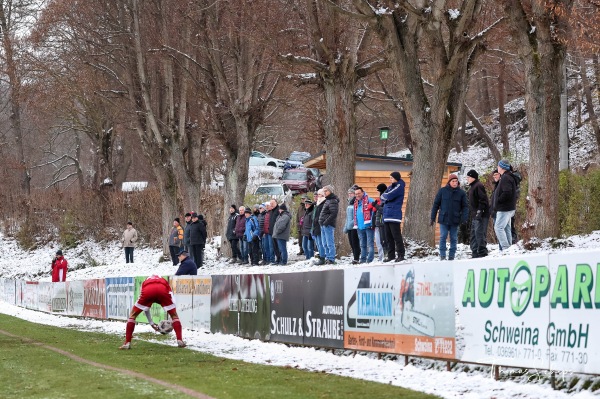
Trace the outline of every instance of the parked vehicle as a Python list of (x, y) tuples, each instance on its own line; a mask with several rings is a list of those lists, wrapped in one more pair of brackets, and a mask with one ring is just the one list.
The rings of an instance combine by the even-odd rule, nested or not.
[(265, 202), (268, 199), (275, 199), (279, 204), (286, 203), (287, 205), (291, 204), (292, 200), (292, 192), (289, 187), (285, 184), (281, 183), (266, 183), (260, 185), (256, 190), (254, 194), (262, 200), (264, 198)]
[(293, 194), (304, 193), (315, 190), (316, 179), (311, 170), (304, 168), (298, 168), (296, 169), (284, 170), (281, 178), (282, 182), (291, 189)]
[(306, 152), (293, 151), (288, 158), (286, 158), (284, 169), (301, 168), (308, 159), (310, 159), (311, 155), (310, 153)]
[(258, 151), (252, 151), (250, 155), (249, 164), (251, 166), (267, 166), (278, 167), (283, 168), (285, 161), (271, 157), (265, 154)]

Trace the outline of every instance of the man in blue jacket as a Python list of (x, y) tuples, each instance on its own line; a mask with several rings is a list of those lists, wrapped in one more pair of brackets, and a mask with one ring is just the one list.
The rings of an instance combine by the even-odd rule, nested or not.
[(454, 260), (457, 246), (458, 228), (460, 224), (467, 222), (469, 208), (465, 191), (460, 188), (458, 178), (456, 174), (450, 174), (447, 185), (441, 188), (436, 195), (431, 212), (431, 219), (430, 226), (434, 226), (436, 215), (438, 216), (438, 222), (440, 226), (440, 239), (439, 248), (441, 261), (446, 259), (446, 242), (449, 233), (450, 235), (450, 248), (448, 256), (448, 260)]
[(183, 248), (177, 255), (180, 262), (179, 268), (175, 274), (176, 276), (183, 275), (197, 275), (197, 266), (193, 260), (189, 256), (188, 251), (187, 253)]
[[(388, 257), (384, 262), (394, 261), (399, 262), (405, 260), (405, 249), (401, 232), (402, 212), (402, 207), (404, 198), (405, 186), (405, 182), (402, 180), (399, 172), (395, 171), (390, 174), (390, 181), (391, 183), (380, 197), (384, 205), (383, 212), (383, 220), (385, 228), (385, 232), (388, 242)], [(396, 251), (398, 256), (395, 259)]]

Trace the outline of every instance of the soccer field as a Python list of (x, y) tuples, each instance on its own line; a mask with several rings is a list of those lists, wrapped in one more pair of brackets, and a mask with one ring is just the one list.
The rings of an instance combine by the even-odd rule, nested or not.
[(3, 398), (145, 398), (156, 395), (162, 398), (174, 397), (219, 398), (433, 398), (433, 396), (393, 386), (321, 373), (308, 372), (295, 369), (259, 365), (221, 358), (190, 350), (136, 340), (132, 350), (120, 352), (117, 348), (122, 342), (121, 337), (107, 334), (83, 332), (32, 323), (16, 318), (0, 314), (0, 378)]

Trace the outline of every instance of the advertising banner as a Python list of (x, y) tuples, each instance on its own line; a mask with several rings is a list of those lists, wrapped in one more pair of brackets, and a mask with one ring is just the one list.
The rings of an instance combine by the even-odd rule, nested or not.
[(263, 274), (253, 274), (251, 275), (238, 275), (234, 281), (234, 289), (237, 289), (237, 305), (234, 301), (230, 301), (230, 305), (234, 306), (239, 315), (239, 336), (247, 338), (265, 340), (269, 340), (270, 329), (269, 325), (270, 317), (270, 298), (268, 276)]
[(106, 286), (105, 279), (93, 279), (84, 281), (84, 297), (83, 316), (101, 319), (106, 319)]
[(485, 258), (477, 262), (453, 262), (456, 315), (456, 358), (465, 361), (519, 367), (548, 369), (550, 365), (548, 356), (549, 350), (546, 333), (550, 324), (550, 299), (567, 289), (563, 284), (557, 284), (548, 267), (548, 256), (543, 254), (496, 258)]
[(303, 328), (305, 345), (335, 348), (344, 348), (344, 305), (345, 301), (344, 294), (344, 270), (334, 270), (332, 271), (303, 272), (304, 288), (304, 319)]
[(131, 311), (133, 305), (134, 291), (135, 289), (133, 277), (119, 277), (117, 278), (106, 278), (106, 302), (107, 306), (106, 313), (106, 318), (113, 319), (127, 320)]
[[(151, 314), (154, 322), (157, 323), (162, 320), (167, 320), (167, 314), (164, 310), (160, 304), (154, 303), (150, 309)], [(141, 293), (141, 288), (142, 284), (148, 276), (139, 276), (134, 278), (135, 287), (134, 290), (134, 305)], [(143, 312), (136, 318), (137, 322), (148, 323), (148, 321), (144, 312)], [(161, 276), (167, 281), (169, 281), (168, 276)]]
[(212, 275), (211, 310), (210, 312), (211, 320), (210, 326), (212, 333), (233, 334), (238, 334), (239, 326), (237, 307), (237, 299), (233, 294), (234, 281), (237, 275)]
[(187, 328), (193, 328), (193, 301), (194, 281), (191, 276), (172, 276), (169, 282), (172, 289), (177, 311), (182, 327)]
[(52, 313), (60, 313), (65, 314), (67, 310), (67, 299), (66, 282), (57, 282), (52, 284)]
[(436, 263), (427, 263), (399, 265), (394, 267), (397, 292), (395, 296), (395, 315), (396, 353), (409, 354), (429, 357), (454, 359), (455, 355), (455, 319), (453, 286), (454, 282), (453, 271), (451, 265)]
[(23, 306), (27, 308), (36, 310), (39, 308), (38, 301), (38, 282), (26, 281), (22, 284), (23, 290)]
[(25, 307), (25, 285), (26, 287), (25, 281), (20, 280), (16, 280), (15, 283), (15, 288), (16, 292), (15, 299), (15, 305), (23, 307), (24, 305)]
[(84, 305), (84, 281), (68, 281), (64, 284), (66, 284), (67, 297), (67, 307), (66, 314), (68, 315), (79, 316), (83, 315)]
[(52, 295), (53, 291), (52, 284), (54, 283), (48, 282), (38, 282), (38, 310), (45, 312), (52, 312)]
[(210, 316), (211, 304), (212, 280), (210, 276), (206, 275), (207, 276), (198, 276), (193, 278), (194, 284), (193, 299), (193, 315), (192, 328), (195, 330), (203, 330), (210, 331), (210, 324), (211, 320)]
[(369, 351), (394, 353), (396, 349), (395, 320), (395, 305), (397, 301), (396, 294), (398, 290), (395, 278), (394, 268), (389, 266), (348, 269), (344, 270), (344, 302), (345, 306), (344, 343), (345, 348)]
[(4, 301), (10, 304), (15, 305), (16, 299), (16, 284), (15, 280), (7, 279), (5, 279), (3, 285), (4, 292), (3, 297)]
[(588, 252), (576, 253), (570, 252), (563, 254), (550, 254), (549, 259), (549, 271), (540, 270), (538, 274), (544, 276), (535, 280), (533, 301), (538, 300), (536, 296), (548, 298), (550, 303), (550, 321), (544, 329), (540, 331), (540, 339), (548, 343), (549, 351), (550, 369), (574, 372), (591, 373), (596, 374), (600, 373), (600, 342), (597, 338), (600, 332), (600, 252)]
[(269, 275), (270, 285), (270, 341), (298, 344), (304, 344), (304, 290), (303, 273), (283, 273)]

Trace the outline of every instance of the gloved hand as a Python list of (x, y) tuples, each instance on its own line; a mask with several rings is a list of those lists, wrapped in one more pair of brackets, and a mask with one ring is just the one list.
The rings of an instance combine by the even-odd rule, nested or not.
[(479, 209), (476, 213), (476, 214), (474, 219), (478, 221), (482, 220), (482, 211), (480, 210)]
[(256, 242), (257, 241), (259, 240), (259, 237), (256, 235), (255, 234), (252, 238), (252, 240)]
[(151, 324), (151, 327), (155, 330), (153, 331), (160, 332), (159, 329), (158, 325), (155, 323), (153, 324)]
[(435, 223), (435, 220), (431, 220), (429, 225), (431, 226), (429, 227), (433, 227)]

